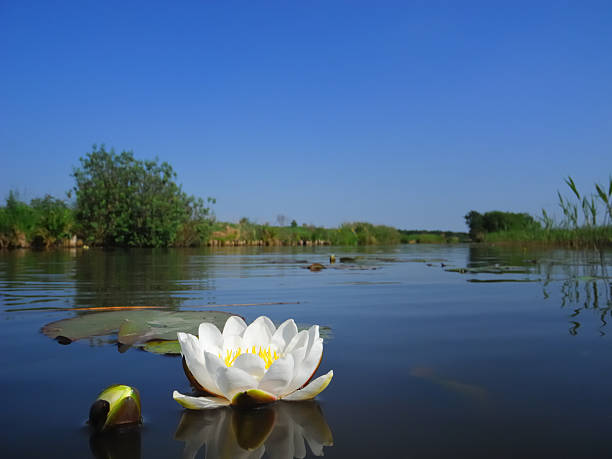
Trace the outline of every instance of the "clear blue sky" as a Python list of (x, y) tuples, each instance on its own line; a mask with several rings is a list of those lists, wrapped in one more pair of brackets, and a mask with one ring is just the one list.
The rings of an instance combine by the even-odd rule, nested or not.
[(344, 221), (363, 220), (406, 228), (464, 230), (463, 215), (471, 209), (539, 212), (540, 207), (555, 208), (556, 190), (564, 188), (563, 178), (571, 173), (581, 189), (592, 188), (594, 181), (606, 182), (612, 170), (612, 1), (359, 2), (351, 1), (230, 2), (0, 1), (0, 199), (16, 188), (29, 198), (49, 193), (60, 196), (73, 185), (70, 172), (94, 142), (132, 151), (140, 158), (158, 157), (173, 165), (187, 193), (218, 198), (214, 209), (219, 219), (235, 221), (244, 215), (258, 222), (274, 222), (278, 213), (303, 222), (334, 226)]

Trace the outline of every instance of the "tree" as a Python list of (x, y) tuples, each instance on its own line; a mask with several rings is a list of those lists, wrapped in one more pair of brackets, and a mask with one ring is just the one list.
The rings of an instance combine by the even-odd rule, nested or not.
[(59, 199), (48, 194), (41, 198), (32, 199), (30, 204), (37, 217), (38, 236), (40, 236), (48, 242), (52, 243), (58, 240), (65, 239), (70, 237), (73, 223), (73, 213), (63, 200)]
[(530, 230), (542, 227), (533, 217), (526, 213), (517, 213), (497, 211), (490, 211), (482, 214), (472, 209), (464, 218), (470, 230), (469, 233), (471, 238), (475, 240), (482, 240), (485, 233), (490, 233), (504, 231), (511, 231)]
[(145, 246), (159, 247), (172, 245), (175, 241), (178, 231), (186, 225), (203, 221), (210, 211), (201, 200), (187, 195), (175, 182), (176, 174), (168, 163), (155, 160), (136, 160), (132, 152), (123, 151), (119, 154), (105, 150), (104, 145), (98, 149), (94, 144), (93, 151), (80, 159), (80, 167), (74, 169), (72, 175), (75, 180), (76, 208), (75, 217), (84, 238), (90, 244), (140, 247)]
[(482, 236), (485, 231), (484, 224), (484, 219), (483, 215), (476, 211), (472, 210), (464, 217), (466, 222), (466, 224), (469, 228), (469, 233), (470, 237), (474, 240), (479, 240)]

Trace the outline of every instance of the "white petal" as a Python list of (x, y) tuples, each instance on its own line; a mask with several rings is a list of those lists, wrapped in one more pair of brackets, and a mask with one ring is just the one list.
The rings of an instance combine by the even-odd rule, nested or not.
[(238, 356), (234, 362), (232, 366), (243, 370), (247, 373), (254, 377), (258, 380), (264, 376), (265, 370), (265, 363), (263, 359), (257, 355), (246, 353)]
[(261, 316), (249, 325), (244, 332), (241, 347), (244, 349), (249, 349), (253, 346), (265, 348), (268, 346), (271, 337), (275, 330), (273, 323), (266, 316)]
[(255, 320), (261, 320), (268, 329), (268, 330), (271, 336), (275, 333), (276, 328), (274, 324), (268, 317), (264, 316), (260, 316)]
[(226, 322), (223, 331), (223, 337), (224, 339), (231, 335), (235, 335), (242, 336), (243, 333), (247, 326), (243, 319), (238, 316), (231, 316)]
[(188, 368), (194, 378), (202, 388), (211, 393), (218, 394), (219, 390), (215, 382), (214, 373), (210, 373), (207, 369), (203, 353), (198, 338), (190, 334), (178, 332), (177, 335), (181, 348), (181, 352), (185, 359)]
[(308, 332), (305, 330), (303, 330), (293, 337), (286, 347), (284, 351), (285, 353), (289, 353), (293, 352), (296, 348), (306, 347), (308, 343)]
[(188, 409), (194, 410), (213, 409), (229, 405), (229, 400), (224, 398), (214, 397), (197, 397), (187, 396), (182, 394), (175, 390), (173, 393), (173, 399), (177, 401), (179, 404)]
[(333, 376), (333, 369), (325, 375), (319, 377), (312, 381), (306, 386), (302, 389), (298, 390), (287, 396), (282, 398), (283, 400), (290, 401), (300, 401), (307, 400), (311, 399), (315, 397), (325, 389), (329, 384)]
[(238, 335), (229, 335), (226, 337), (224, 337), (224, 341), (222, 351), (222, 355), (224, 359), (228, 352), (229, 351), (234, 351), (242, 347), (242, 337)]
[(323, 349), (323, 343), (321, 338), (318, 338), (316, 342), (312, 346), (308, 354), (306, 354), (302, 361), (297, 364), (294, 370), (293, 379), (286, 389), (284, 395), (288, 394), (298, 389), (308, 382), (308, 381), (313, 375), (317, 369), (321, 361)]
[(279, 326), (274, 333), (271, 339), (270, 344), (275, 347), (278, 352), (283, 352), (294, 336), (296, 336), (298, 332), (297, 327), (293, 319), (288, 319)]
[[(306, 351), (308, 346), (308, 333), (306, 330), (302, 330), (297, 334), (287, 346), (284, 353), (293, 355), (294, 361), (294, 377), (296, 372), (302, 363), (306, 355)], [(295, 390), (300, 387), (297, 386), (290, 389), (291, 391)]]
[(319, 331), (319, 325), (314, 325), (309, 328), (308, 333), (308, 343), (307, 354), (309, 353), (313, 345), (319, 340), (320, 340)]
[(282, 393), (293, 379), (294, 362), (293, 358), (290, 354), (277, 360), (269, 367), (259, 384), (258, 388), (277, 396)]
[(216, 375), (220, 368), (226, 368), (225, 362), (218, 357), (219, 356), (209, 352), (204, 352), (205, 359), (205, 363), (208, 374), (211, 375), (211, 379), (214, 381), (217, 388), (217, 393), (221, 393), (221, 391), (216, 384)]
[(228, 400), (232, 400), (235, 395), (239, 392), (257, 388), (258, 382), (255, 378), (243, 370), (238, 368), (231, 367), (227, 368), (220, 368), (216, 374), (216, 383), (223, 394)]
[(220, 331), (215, 325), (210, 323), (204, 322), (199, 325), (199, 339), (202, 349), (205, 351), (216, 353), (220, 352), (223, 345), (223, 338)]

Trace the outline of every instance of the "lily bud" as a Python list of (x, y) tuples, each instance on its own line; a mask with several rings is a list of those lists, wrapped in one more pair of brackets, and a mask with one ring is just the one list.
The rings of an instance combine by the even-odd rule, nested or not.
[(134, 424), (139, 424), (142, 422), (141, 413), (141, 403), (139, 393), (137, 389), (126, 385), (112, 385), (102, 391), (90, 408), (89, 423), (95, 430), (100, 431), (119, 425)]

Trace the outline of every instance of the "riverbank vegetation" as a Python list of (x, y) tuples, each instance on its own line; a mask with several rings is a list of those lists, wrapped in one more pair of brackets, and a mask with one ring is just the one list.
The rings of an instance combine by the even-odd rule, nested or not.
[(284, 217), (278, 226), (255, 223), (244, 217), (237, 223), (217, 221), (209, 206), (216, 202), (211, 198), (205, 200), (186, 194), (176, 182), (177, 175), (169, 164), (155, 160), (138, 160), (131, 151), (118, 153), (95, 145), (92, 151), (80, 159), (80, 164), (72, 172), (75, 183), (66, 201), (48, 195), (41, 199), (34, 199), (27, 203), (15, 192), (10, 192), (4, 206), (0, 206), (0, 248), (35, 247), (40, 248), (57, 246), (146, 247), (231, 246), (252, 245), (340, 245), (347, 246), (407, 243), (444, 243), (465, 240), (466, 234), (435, 231), (406, 231), (387, 226), (361, 222), (344, 223), (336, 228), (327, 228), (306, 224), (299, 225), (294, 219), (288, 226)]
[(519, 242), (559, 245), (573, 247), (586, 247), (599, 248), (612, 246), (612, 176), (607, 187), (596, 183), (592, 193), (583, 194), (578, 189), (571, 176), (564, 180), (572, 194), (565, 196), (558, 192), (558, 203), (562, 216), (561, 220), (557, 220), (543, 209), (541, 216), (537, 219), (525, 213), (520, 214), (494, 211), (481, 214), (472, 210), (464, 217), (470, 230), (470, 236), (473, 240), (492, 243)]

